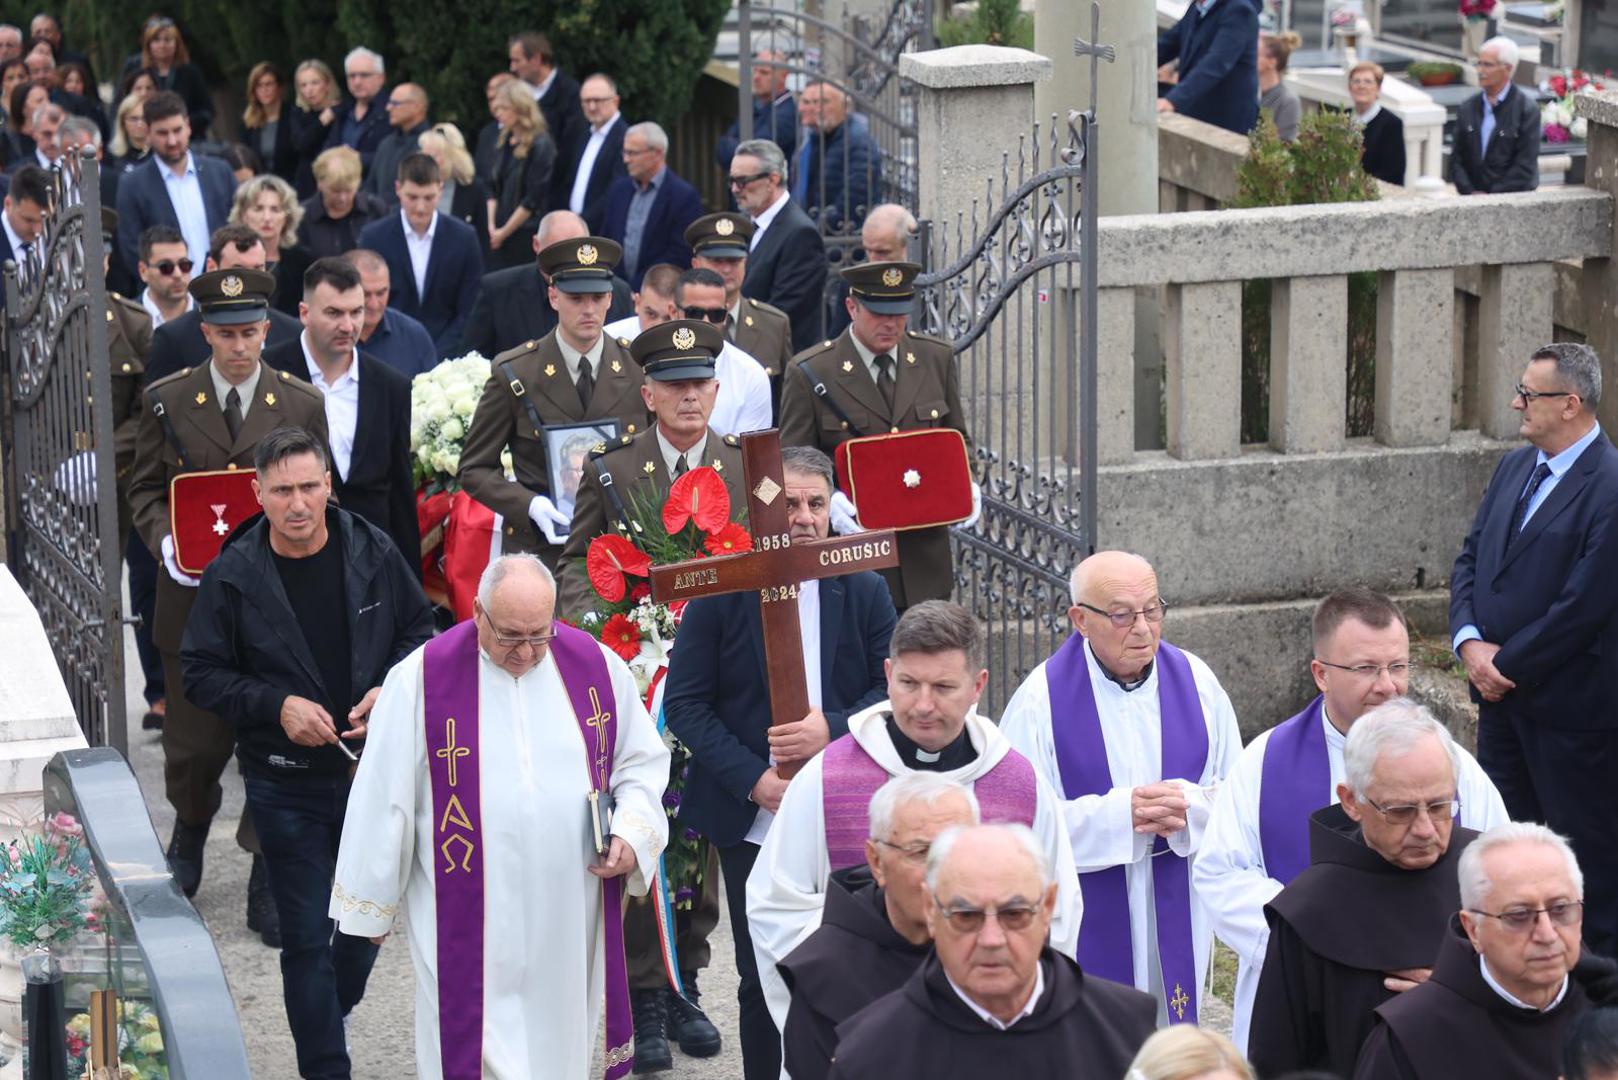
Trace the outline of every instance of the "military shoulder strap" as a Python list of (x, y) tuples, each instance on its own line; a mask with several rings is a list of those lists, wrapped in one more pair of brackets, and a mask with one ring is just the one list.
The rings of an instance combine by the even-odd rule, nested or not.
[(154, 387), (145, 391), (150, 405), (167, 441), (177, 457), (182, 471), (190, 471), (191, 466), (189, 458), (168, 415), (166, 407)]
[(852, 421), (846, 411), (829, 392), (829, 388), (815, 375), (809, 370), (807, 362), (801, 362), (795, 365), (809, 385), (813, 394), (832, 411), (852, 438), (863, 437), (863, 432)]
[(514, 396), (521, 402), (534, 429), (535, 437), (543, 437), (544, 423), (521, 381), (516, 375), (510, 361), (508, 360), (500, 363), (502, 372)]
[(618, 518), (620, 532), (633, 542), (638, 542), (643, 531), (639, 525), (630, 518), (626, 507), (615, 486), (611, 472), (602, 466), (599, 460), (592, 459), (599, 484), (612, 509), (612, 513)]

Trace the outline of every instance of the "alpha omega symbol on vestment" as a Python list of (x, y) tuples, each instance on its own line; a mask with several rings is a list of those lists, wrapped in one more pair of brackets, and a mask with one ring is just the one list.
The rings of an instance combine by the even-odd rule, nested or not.
[[(438, 825), (438, 832), (443, 835), (453, 826), (457, 830), (440, 842), (440, 850), (446, 860), (444, 873), (453, 873), (457, 868), (469, 871), (472, 856), (475, 850), (475, 829), (458, 796), (452, 790)], [(471, 756), (471, 748), (456, 743), (454, 718), (445, 718), (445, 745), (436, 751), (434, 756), (446, 760), (446, 778), (450, 789), (455, 788), (458, 782), (457, 767), (459, 759)], [(456, 845), (460, 846), (458, 860), (455, 850)]]

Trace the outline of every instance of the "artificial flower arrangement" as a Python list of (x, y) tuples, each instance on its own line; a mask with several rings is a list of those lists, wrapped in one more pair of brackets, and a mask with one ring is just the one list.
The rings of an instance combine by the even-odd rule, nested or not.
[[(168, 1080), (169, 1074), (159, 1018), (148, 1003), (121, 997), (117, 1003), (118, 1017), (118, 1038), (119, 1080)], [(91, 1017), (86, 1013), (78, 1013), (66, 1024), (69, 1075), (89, 1078), (91, 1074), (89, 1062), (91, 1029)]]

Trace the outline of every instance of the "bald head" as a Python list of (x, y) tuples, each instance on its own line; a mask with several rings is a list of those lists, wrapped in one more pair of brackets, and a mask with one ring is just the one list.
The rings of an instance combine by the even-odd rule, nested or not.
[(904, 261), (907, 257), (909, 240), (918, 226), (913, 214), (901, 205), (889, 203), (878, 205), (867, 214), (861, 230), (861, 245), (865, 250), (869, 262), (883, 262)]
[(553, 575), (536, 556), (528, 554), (503, 555), (490, 563), (480, 580), (474, 612), (480, 646), (499, 667), (519, 678), (535, 667), (544, 658), (552, 632), (556, 593)]
[(550, 244), (573, 239), (579, 239), (589, 235), (589, 228), (582, 217), (568, 210), (556, 210), (548, 213), (541, 218), (534, 240), (536, 253)]
[(1156, 585), (1155, 571), (1145, 559), (1132, 553), (1116, 550), (1098, 552), (1081, 561), (1075, 568), (1070, 578), (1071, 596), (1074, 603), (1087, 603), (1105, 606), (1097, 599), (1121, 587), (1131, 587), (1148, 582), (1155, 591)]
[(1155, 656), (1161, 633), (1163, 609), (1154, 569), (1144, 558), (1124, 551), (1103, 551), (1082, 560), (1074, 570), (1070, 582), (1072, 605), (1068, 614), (1075, 629), (1085, 637), (1098, 663), (1116, 678), (1128, 684), (1144, 676)]
[(401, 83), (394, 87), (388, 98), (388, 114), (390, 123), (402, 131), (410, 131), (426, 120), (428, 109), (428, 95), (420, 85), (412, 83)]

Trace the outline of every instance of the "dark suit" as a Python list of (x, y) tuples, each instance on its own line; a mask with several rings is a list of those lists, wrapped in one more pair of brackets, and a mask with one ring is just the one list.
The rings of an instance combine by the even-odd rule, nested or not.
[[(199, 367), (209, 359), (212, 350), (202, 334), (200, 311), (193, 310), (165, 323), (154, 331), (146, 363), (145, 381), (148, 385), (183, 369)], [(272, 308), (267, 312), (270, 324), (265, 347), (272, 348), (285, 342), (298, 340), (303, 328), (299, 320)]]
[(418, 319), (432, 336), (442, 358), (450, 356), (460, 347), (462, 331), (476, 296), (483, 265), (476, 235), (468, 225), (438, 212), (426, 277), (425, 295), (419, 295), (406, 241), (402, 213), (392, 213), (366, 226), (360, 233), (360, 246), (376, 251), (388, 263), (392, 285), (389, 305)]
[[(680, 809), (680, 823), (708, 837), (719, 850), (740, 978), (740, 1031), (748, 1080), (775, 1077), (779, 1071), (780, 1040), (763, 998), (747, 921), (744, 884), (760, 849), (744, 839), (759, 809), (748, 796), (770, 766), (766, 730), (772, 724), (758, 593), (740, 593), (694, 600), (686, 607), (665, 683), (664, 709), (669, 728), (689, 748), (692, 757)], [(896, 615), (882, 578), (869, 571), (819, 582), (821, 707), (833, 741), (848, 732), (848, 717), (888, 696), (883, 666)]]
[(420, 135), (430, 129), (431, 125), (424, 120), (409, 131), (404, 131), (394, 128), (380, 141), (364, 178), (364, 189), (390, 207), (396, 207), (398, 203), (394, 188), (400, 162), (410, 154), (416, 152)]
[[(622, 154), (623, 140), (628, 127), (620, 114), (613, 121), (606, 131), (599, 151), (593, 162), (579, 212), (593, 232), (600, 235), (607, 194), (614, 182), (628, 175)], [(593, 132), (586, 127), (579, 144), (571, 158), (567, 160), (566, 174), (570, 177), (562, 205), (570, 205), (571, 195), (582, 158)]]
[[(118, 215), (117, 250), (130, 274), (138, 276), (139, 237), (145, 229), (160, 224), (180, 228), (180, 223), (169, 195), (162, 170), (168, 168), (154, 155), (143, 164), (123, 177), (119, 182), (117, 207)], [(198, 175), (209, 234), (227, 222), (230, 215), (236, 182), (230, 167), (221, 160), (192, 151), (192, 156)]]
[(355, 104), (352, 99), (345, 100), (334, 109), (334, 118), (326, 137), (325, 149), (346, 145), (360, 153), (363, 168), (368, 172), (379, 147), (393, 129), (387, 118), (385, 105), (391, 91), (385, 86), (371, 101), (364, 116), (358, 122), (358, 126), (350, 139), (344, 140), (344, 127), (354, 114)]
[[(579, 82), (558, 67), (547, 91), (537, 102), (546, 122), (547, 130), (556, 147), (558, 162), (570, 164), (576, 159), (578, 149), (587, 133), (588, 126), (582, 111)], [(565, 205), (572, 181), (571, 169), (553, 169), (551, 206)]]
[(1245, 135), (1255, 124), (1258, 114), (1257, 48), (1258, 6), (1255, 0), (1216, 0), (1204, 15), (1196, 0), (1192, 0), (1178, 24), (1158, 36), (1157, 61), (1159, 65), (1178, 59), (1178, 82), (1166, 95), (1178, 113)]
[(790, 190), (811, 216), (828, 231), (850, 228), (858, 229), (866, 214), (875, 203), (880, 184), (881, 154), (870, 133), (868, 119), (851, 113), (845, 121), (829, 132), (804, 131), (806, 141), (792, 158)]
[(260, 155), (265, 170), (296, 186), (299, 162), (298, 149), (294, 139), (292, 114), (298, 110), (290, 103), (284, 103), (269, 156), (264, 155), (261, 146), (261, 128), (243, 127), (243, 143)]
[[(784, 92), (773, 100), (753, 98), (753, 137), (767, 139), (777, 144), (790, 162), (797, 146), (798, 130), (798, 111), (796, 101), (791, 92)], [(727, 171), (739, 143), (740, 124), (736, 121), (719, 139), (716, 149), (716, 159), (720, 168)]]
[(769, 303), (787, 315), (791, 322), (793, 350), (800, 351), (822, 340), (822, 301), (828, 273), (824, 242), (814, 223), (797, 203), (789, 199), (780, 209), (748, 255), (745, 275), (741, 288), (742, 295)]
[[(690, 267), (691, 250), (683, 238), (686, 228), (703, 213), (701, 199), (695, 188), (666, 166), (645, 219), (634, 269), (627, 268), (628, 254), (614, 270), (638, 290), (646, 269), (658, 263), (668, 263), (681, 268)], [(631, 201), (638, 189), (636, 182), (625, 176), (613, 182), (606, 195), (601, 234), (622, 244), (626, 242), (627, 222)]]
[(1511, 819), (1541, 821), (1570, 838), (1586, 877), (1584, 934), (1591, 947), (1609, 956), (1618, 944), (1618, 719), (1618, 475), (1618, 450), (1600, 433), (1550, 490), (1507, 549), (1507, 536), (1520, 497), (1536, 467), (1538, 451), (1530, 445), (1505, 455), (1491, 480), (1452, 573), (1450, 619), (1452, 637), (1471, 624), (1485, 641), (1501, 645), (1494, 666), (1517, 686), (1498, 703), (1479, 702), (1478, 760), (1500, 791)]
[(1480, 146), (1485, 103), (1482, 91), (1459, 106), (1451, 159), (1452, 181), (1460, 194), (1534, 191), (1539, 185), (1538, 161), (1541, 139), (1539, 108), (1519, 87), (1512, 85), (1496, 109), (1495, 124), (1487, 149)]
[[(345, 476), (331, 463), (333, 490), (340, 507), (364, 519), (387, 534), (419, 578), (421, 565), (419, 528), (409, 446), (411, 380), (373, 356), (362, 352), (359, 356), (359, 404), (348, 471)], [(271, 367), (309, 382), (309, 371), (301, 341), (295, 340), (264, 351), (262, 360)]]
[[(557, 316), (549, 301), (547, 286), (535, 263), (490, 272), (482, 281), (464, 332), (463, 347), (490, 357), (544, 337), (557, 327)], [(633, 298), (628, 283), (616, 276), (612, 280), (613, 298), (604, 322), (608, 323), (634, 315)]]

